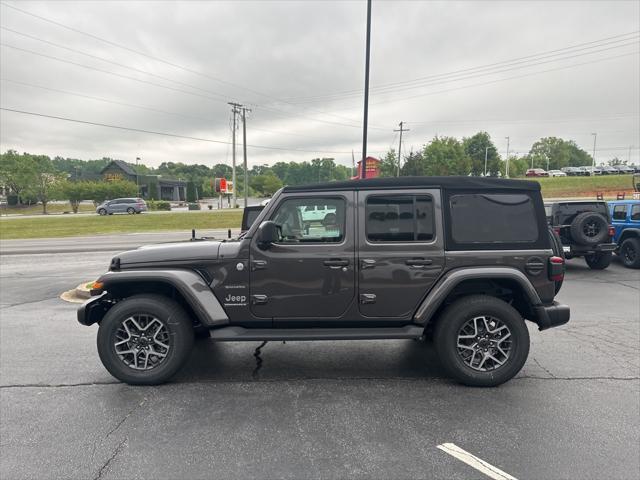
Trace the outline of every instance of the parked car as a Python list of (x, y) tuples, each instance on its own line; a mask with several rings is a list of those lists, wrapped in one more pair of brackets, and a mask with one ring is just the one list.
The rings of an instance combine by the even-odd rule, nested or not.
[(567, 175), (566, 173), (560, 170), (549, 170), (548, 172), (548, 176), (553, 177), (566, 177)]
[(526, 172), (526, 177), (548, 177), (549, 173), (543, 169), (539, 168), (536, 168), (532, 169), (528, 169)]
[(620, 173), (620, 171), (616, 168), (612, 166), (604, 166), (600, 167), (601, 170), (603, 175), (616, 175)]
[(602, 174), (602, 170), (598, 167), (586, 166), (581, 166), (583, 167), (579, 167), (584, 173), (584, 175), (591, 176), (596, 175), (600, 175)]
[[(156, 384), (168, 380), (188, 359), (194, 340), (194, 332), (206, 332), (213, 341), (260, 341), (366, 339), (418, 339), (431, 334), (441, 361), (450, 375), (466, 385), (495, 386), (512, 378), (523, 367), (529, 352), (529, 336), (525, 318), (543, 330), (569, 322), (569, 307), (553, 301), (564, 271), (564, 260), (553, 252), (538, 182), (472, 177), (405, 177), (356, 180), (287, 187), (279, 190), (240, 239), (225, 242), (205, 241), (145, 247), (114, 256), (108, 271), (94, 283), (91, 299), (80, 307), (76, 316), (82, 325), (98, 324), (98, 353), (106, 369), (115, 377), (130, 384)], [(306, 207), (320, 205), (335, 213), (331, 220), (306, 230), (301, 217)]]
[(141, 198), (121, 198), (117, 199), (105, 201), (96, 207), (96, 212), (102, 216), (117, 213), (138, 214), (147, 211), (147, 203)]
[(568, 176), (584, 176), (585, 172), (581, 169), (577, 167), (565, 167), (560, 170), (563, 172)]
[(635, 170), (634, 168), (626, 165), (618, 165), (612, 168), (616, 169), (619, 174), (632, 174), (636, 171)]
[(547, 219), (550, 226), (560, 238), (566, 259), (570, 259), (583, 256), (589, 268), (600, 270), (608, 267), (612, 258), (612, 253), (617, 246), (613, 242), (614, 231), (606, 202), (602, 201), (564, 201), (545, 204)]
[(616, 252), (626, 267), (636, 269), (640, 268), (640, 200), (620, 200), (608, 202), (613, 226), (615, 230), (615, 234), (613, 240), (617, 245)]

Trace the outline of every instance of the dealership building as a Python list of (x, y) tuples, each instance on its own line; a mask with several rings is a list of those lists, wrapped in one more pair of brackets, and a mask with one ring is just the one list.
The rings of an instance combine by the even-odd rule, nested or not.
[(172, 201), (186, 201), (187, 182), (183, 180), (167, 178), (160, 175), (140, 175), (128, 164), (121, 160), (113, 160), (101, 170), (100, 174), (103, 179), (107, 181), (118, 180), (126, 180), (137, 184), (139, 189), (139, 195), (144, 199), (154, 198), (159, 200)]

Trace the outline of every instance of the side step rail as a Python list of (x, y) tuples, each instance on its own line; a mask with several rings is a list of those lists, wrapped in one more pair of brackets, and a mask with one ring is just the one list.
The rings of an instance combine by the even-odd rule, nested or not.
[(250, 329), (234, 326), (211, 330), (209, 335), (216, 341), (278, 341), (283, 340), (296, 341), (329, 340), (400, 339), (413, 339), (421, 337), (424, 332), (424, 327), (412, 325), (402, 327), (386, 328), (311, 328), (289, 329), (284, 328), (262, 329)]

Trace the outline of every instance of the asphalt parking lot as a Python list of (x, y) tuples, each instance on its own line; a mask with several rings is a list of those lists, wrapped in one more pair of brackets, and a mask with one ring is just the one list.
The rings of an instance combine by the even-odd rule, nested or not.
[(431, 344), (413, 341), (319, 342), (270, 343), (262, 350), (263, 366), (255, 376), (254, 344), (217, 344), (199, 341), (187, 366), (170, 384), (157, 387), (131, 387), (115, 381), (100, 364), (95, 345), (96, 327), (81, 327), (75, 320), (76, 305), (59, 300), (60, 293), (104, 271), (113, 252), (70, 252), (68, 241), (60, 252), (45, 254), (2, 254), (0, 265), (0, 477), (4, 479), (41, 478), (420, 478), (464, 479), (488, 477), (436, 447), (450, 442), (518, 479), (640, 479), (640, 272), (623, 268), (617, 261), (605, 272), (590, 271), (581, 260), (570, 261), (566, 281), (558, 299), (572, 306), (572, 320), (568, 325), (541, 333), (531, 326), (532, 347), (528, 362), (517, 378), (496, 389), (465, 388), (444, 377)]

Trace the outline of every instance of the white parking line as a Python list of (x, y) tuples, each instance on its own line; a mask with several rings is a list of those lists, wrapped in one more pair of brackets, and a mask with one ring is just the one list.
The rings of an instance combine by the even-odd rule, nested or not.
[(517, 480), (516, 478), (491, 465), (488, 463), (452, 443), (444, 443), (436, 447), (472, 467), (491, 478), (495, 480)]

